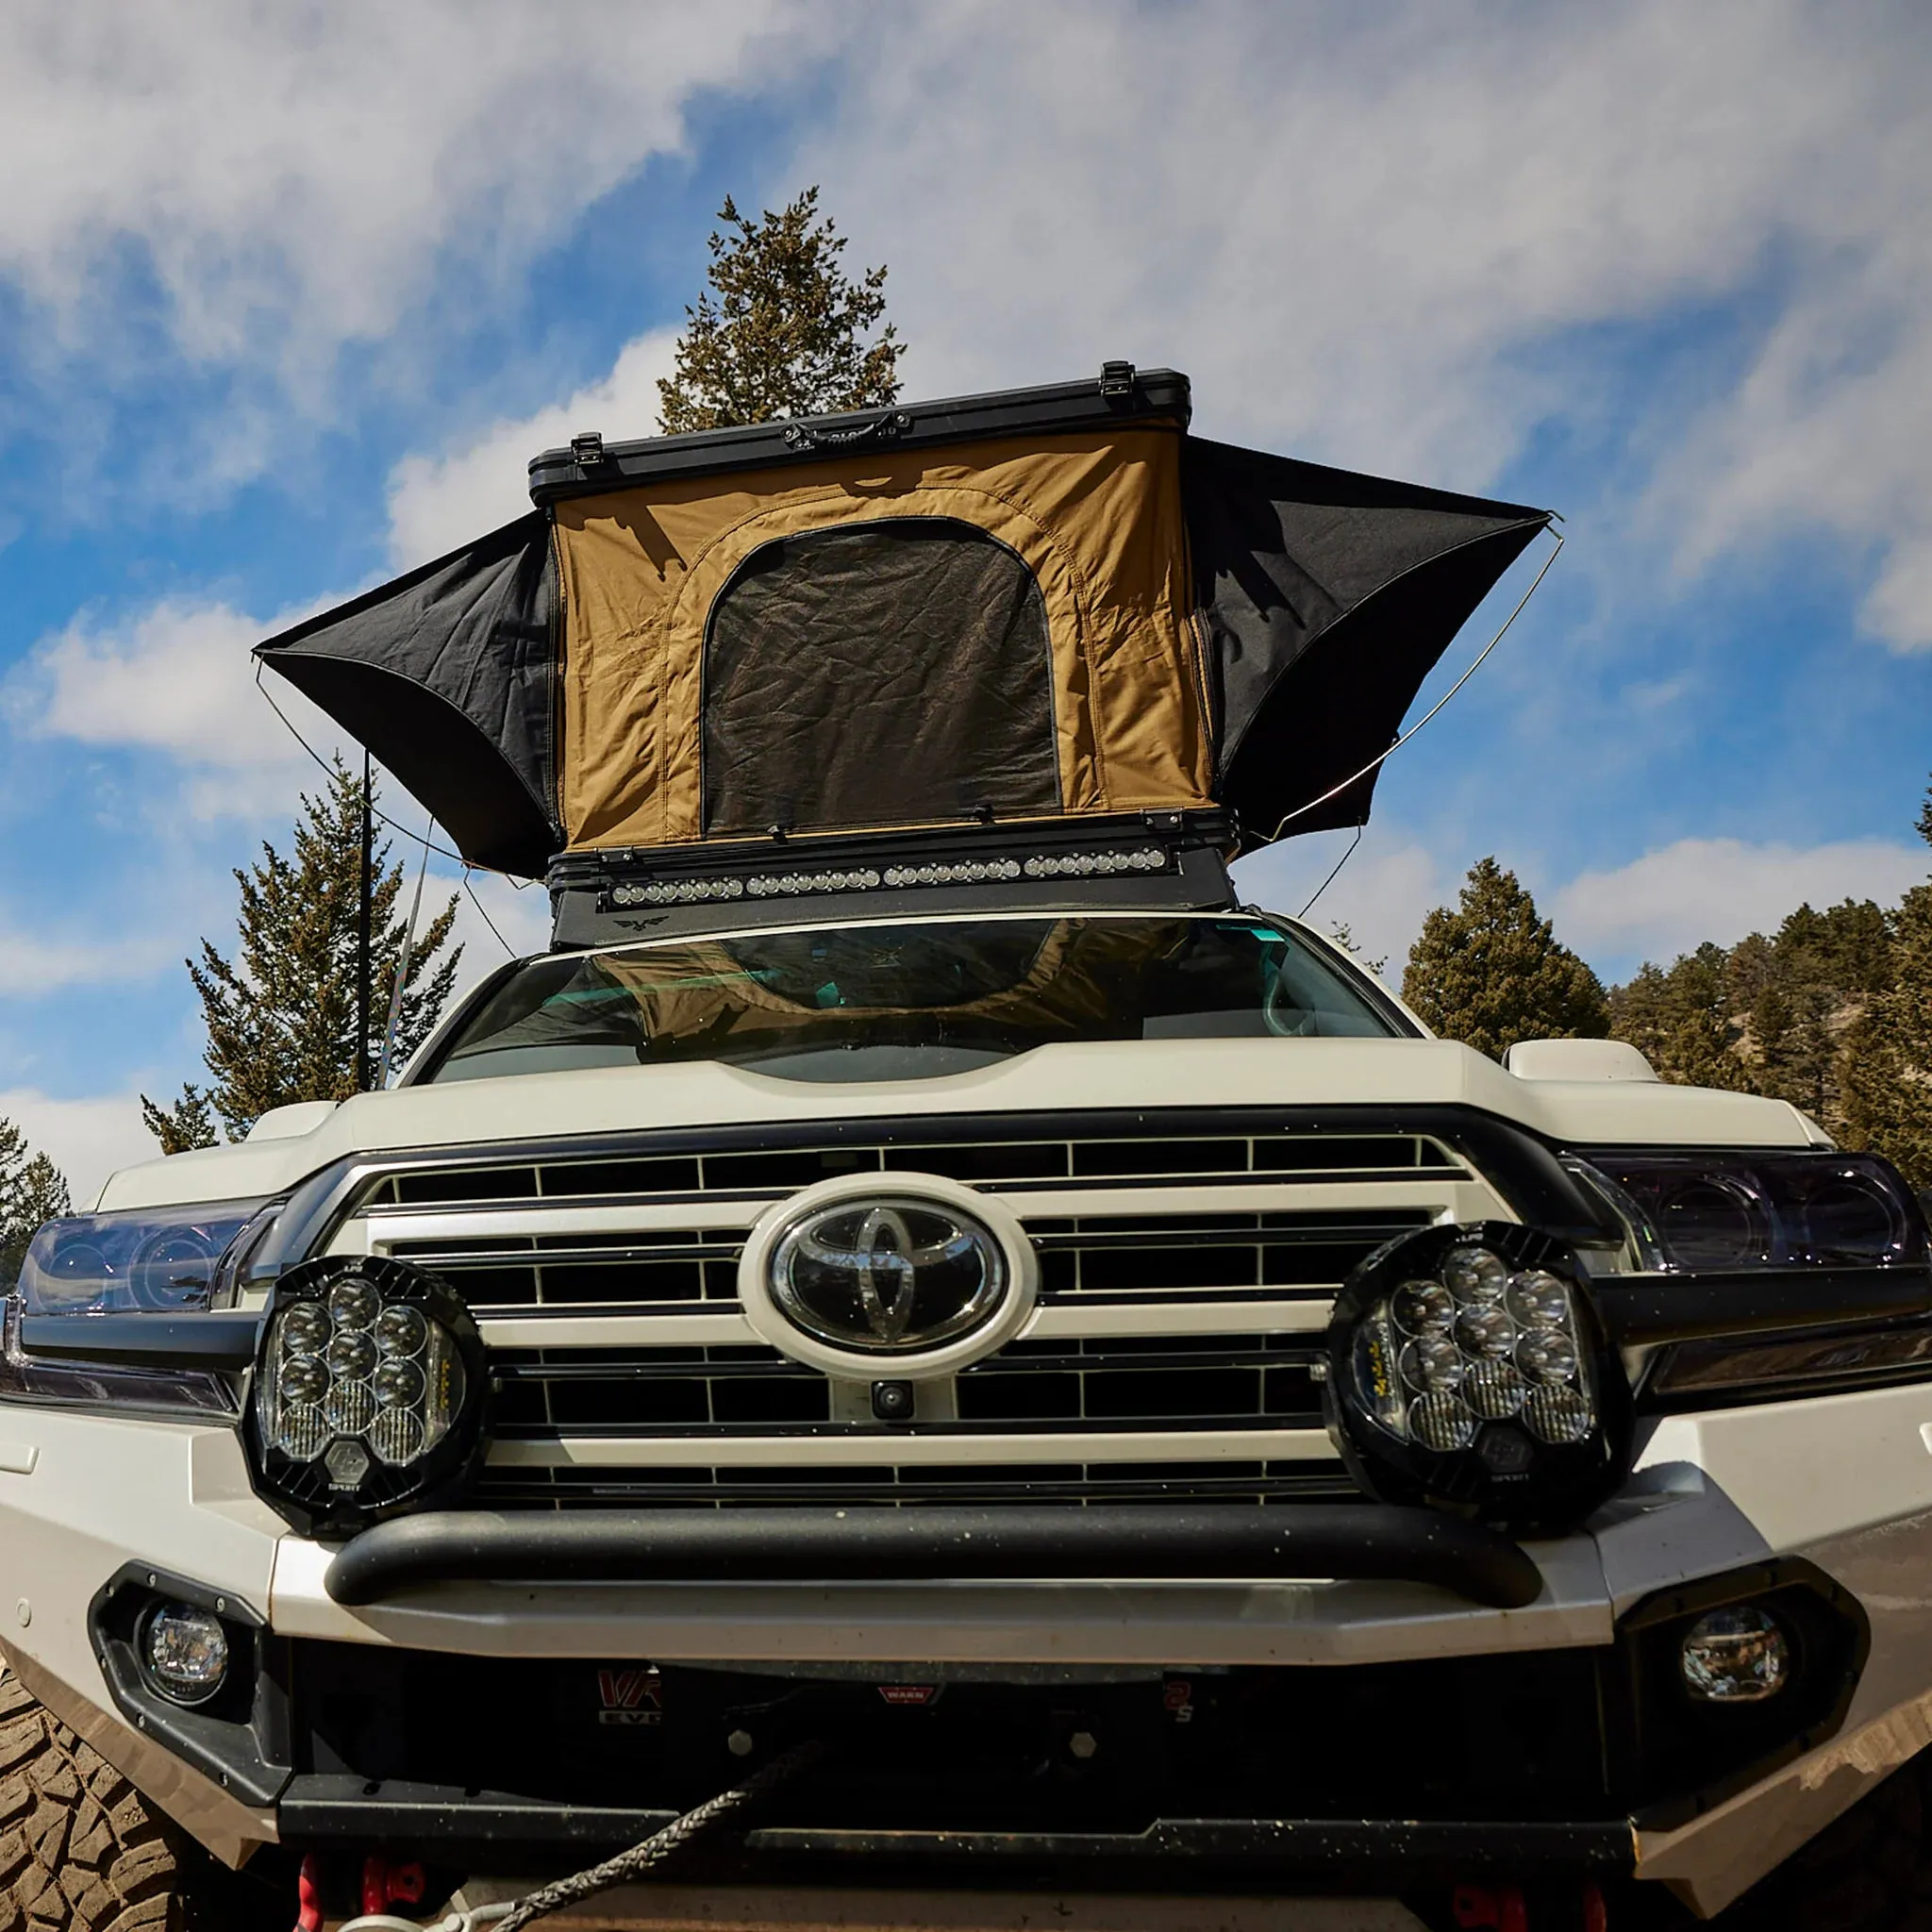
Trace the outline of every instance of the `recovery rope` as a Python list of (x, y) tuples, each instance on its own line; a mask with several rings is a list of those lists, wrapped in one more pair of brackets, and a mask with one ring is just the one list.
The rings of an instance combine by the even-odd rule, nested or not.
[(538, 1920), (623, 1884), (643, 1877), (696, 1839), (775, 1790), (825, 1755), (824, 1744), (809, 1740), (784, 1752), (741, 1782), (697, 1806), (642, 1841), (598, 1865), (537, 1889), (517, 1900), (455, 1912), (431, 1926), (385, 1913), (365, 1915), (343, 1923), (338, 1932), (518, 1932)]

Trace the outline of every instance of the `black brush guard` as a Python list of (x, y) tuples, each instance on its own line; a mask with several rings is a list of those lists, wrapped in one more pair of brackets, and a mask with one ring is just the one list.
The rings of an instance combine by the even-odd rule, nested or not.
[(1432, 1584), (1482, 1606), (1517, 1609), (1536, 1600), (1543, 1585), (1535, 1562), (1498, 1531), (1425, 1509), (1320, 1504), (1251, 1508), (1116, 1505), (1079, 1510), (1042, 1506), (834, 1510), (821, 1507), (608, 1511), (532, 1515), (458, 1510), (402, 1517), (356, 1535), (335, 1557), (325, 1576), (329, 1596), (347, 1607), (371, 1606), (416, 1587), (454, 1581), (658, 1582), (895, 1581), (1052, 1579), (1383, 1579)]

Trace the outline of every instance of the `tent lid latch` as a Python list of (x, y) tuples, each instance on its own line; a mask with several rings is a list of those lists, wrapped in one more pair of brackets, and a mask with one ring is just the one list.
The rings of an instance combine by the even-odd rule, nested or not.
[(591, 466), (603, 463), (606, 454), (601, 431), (591, 430), (574, 434), (571, 440), (570, 449), (573, 461), (580, 466)]
[(1098, 386), (1101, 397), (1131, 397), (1136, 388), (1136, 364), (1125, 360), (1108, 360), (1102, 364)]

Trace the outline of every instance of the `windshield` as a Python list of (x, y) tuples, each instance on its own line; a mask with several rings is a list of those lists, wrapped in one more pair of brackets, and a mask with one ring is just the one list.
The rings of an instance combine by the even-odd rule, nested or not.
[(1206, 917), (1054, 917), (880, 924), (709, 937), (535, 960), (519, 967), (458, 1024), (424, 1076), (430, 1081), (708, 1059), (806, 1080), (908, 1079), (960, 1073), (1057, 1042), (1208, 1038), (1389, 1036), (1406, 1030), (1365, 985), (1304, 939), (1257, 920)]

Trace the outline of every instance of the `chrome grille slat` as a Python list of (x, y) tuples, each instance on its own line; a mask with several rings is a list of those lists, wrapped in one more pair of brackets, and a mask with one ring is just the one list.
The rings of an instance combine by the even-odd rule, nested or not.
[(1131, 1465), (1015, 1464), (999, 1467), (818, 1471), (810, 1483), (776, 1479), (776, 1473), (703, 1467), (628, 1477), (612, 1471), (493, 1469), (487, 1474), (477, 1499), (491, 1507), (554, 1509), (600, 1506), (722, 1507), (808, 1502), (818, 1506), (986, 1505), (1006, 1502), (1095, 1504), (1179, 1500), (1236, 1505), (1357, 1497), (1356, 1489), (1340, 1472), (1261, 1463), (1208, 1474), (1190, 1465), (1169, 1465), (1158, 1473), (1134, 1472)]
[(677, 1428), (607, 1434), (568, 1432), (497, 1440), (491, 1447), (487, 1466), (571, 1469), (718, 1467), (845, 1468), (962, 1466), (994, 1468), (1040, 1460), (1057, 1451), (1068, 1462), (1152, 1465), (1173, 1462), (1332, 1462), (1333, 1451), (1324, 1431), (1264, 1424), (1241, 1427), (1134, 1424), (965, 1428), (938, 1425), (893, 1434), (854, 1425), (811, 1424), (796, 1427), (739, 1428), (698, 1436)]
[(451, 1162), (384, 1176), (363, 1196), (362, 1207), (490, 1204), (537, 1200), (653, 1200), (729, 1193), (735, 1198), (777, 1198), (831, 1175), (871, 1172), (930, 1172), (979, 1186), (1074, 1180), (1173, 1182), (1177, 1175), (1253, 1174), (1292, 1179), (1460, 1174), (1466, 1171), (1453, 1154), (1424, 1135), (1110, 1136), (1100, 1138), (887, 1143), (644, 1157), (629, 1160), (600, 1157), (522, 1162)]
[[(1373, 1208), (1354, 1214), (1333, 1212), (1050, 1218), (1024, 1222), (1041, 1256), (1043, 1297), (1051, 1302), (1085, 1296), (1253, 1295), (1257, 1291), (1290, 1290), (1331, 1296), (1356, 1259), (1391, 1235), (1428, 1222), (1425, 1210)], [(442, 1272), (477, 1309), (703, 1303), (736, 1304), (739, 1241), (724, 1230), (650, 1230), (645, 1241), (625, 1243), (596, 1233), (436, 1238), (413, 1236), (387, 1241), (385, 1252)]]

